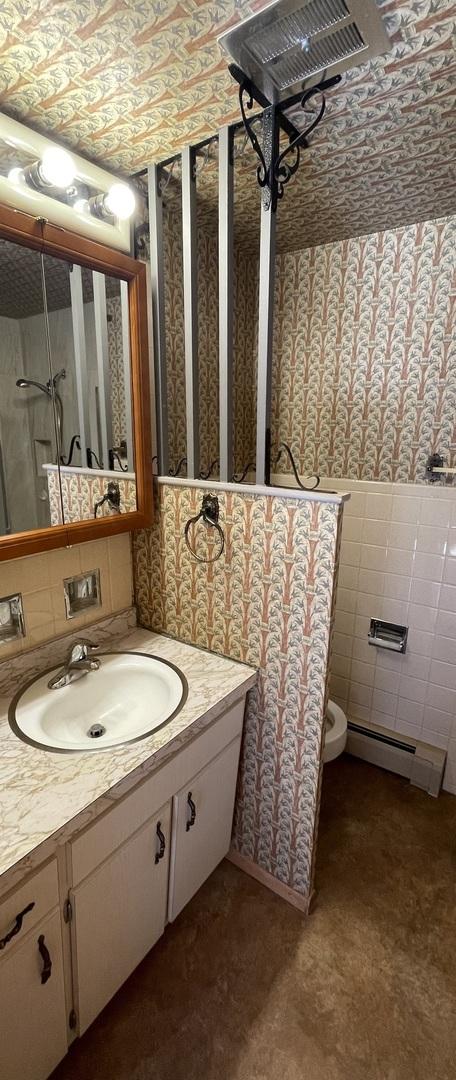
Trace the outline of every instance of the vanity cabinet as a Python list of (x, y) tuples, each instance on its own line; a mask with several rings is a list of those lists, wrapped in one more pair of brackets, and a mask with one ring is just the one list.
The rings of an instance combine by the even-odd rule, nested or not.
[(0, 1062), (0, 1076), (6, 1080), (45, 1080), (67, 1052), (67, 1014), (65, 996), (62, 937), (56, 861), (54, 860), (0, 905), (0, 936), (3, 942), (18, 924), (22, 923), (18, 932), (11, 936), (0, 952), (0, 1011), (1, 1015)]
[[(170, 840), (171, 804), (169, 803), (152, 818), (70, 892), (73, 957), (75, 968), (76, 1006), (79, 1034), (83, 1033), (163, 933), (166, 921)], [(91, 844), (90, 835), (85, 842)]]
[(188, 781), (173, 799), (173, 835), (170, 874), (169, 907), (169, 922), (175, 918), (227, 853), (230, 844), (236, 784), (241, 738), (237, 738), (200, 772)]
[[(164, 932), (168, 920), (172, 922), (229, 850), (245, 700), (243, 696), (217, 719), (122, 796), (110, 795), (105, 810), (59, 849), (59, 873), (55, 857), (19, 885), (0, 902), (0, 939), (9, 938), (0, 953), (0, 1080), (46, 1080), (66, 1052), (75, 1036), (82, 1035)], [(19, 914), (23, 914), (18, 932), (10, 936)]]

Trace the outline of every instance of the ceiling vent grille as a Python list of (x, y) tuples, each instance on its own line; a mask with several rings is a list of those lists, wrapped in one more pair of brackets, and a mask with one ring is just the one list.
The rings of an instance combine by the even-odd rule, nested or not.
[(391, 47), (374, 0), (276, 0), (272, 4), (244, 21), (220, 37), (219, 42), (241, 70), (271, 102), (281, 102), (319, 82), (363, 63), (371, 57), (389, 51)]

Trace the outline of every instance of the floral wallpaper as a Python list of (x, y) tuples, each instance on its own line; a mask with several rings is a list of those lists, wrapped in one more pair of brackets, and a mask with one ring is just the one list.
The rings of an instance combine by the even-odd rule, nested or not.
[[(234, 470), (241, 472), (246, 462), (255, 456), (256, 329), (258, 301), (258, 268), (240, 248), (235, 250), (234, 273), (233, 410)], [(218, 308), (218, 248), (217, 235), (200, 227), (197, 234), (198, 248), (198, 316), (199, 428), (201, 467), (204, 471), (219, 457)], [(182, 238), (181, 221), (178, 209), (165, 207), (163, 235), (168, 424), (170, 465), (174, 469), (186, 453), (184, 325), (183, 302)]]
[[(221, 523), (226, 533), (226, 548), (221, 560), (207, 566), (194, 561), (183, 540), (184, 523), (200, 508), (201, 490), (164, 484), (158, 487), (156, 520), (152, 528), (134, 535), (134, 563), (139, 622), (150, 628), (259, 667), (260, 677), (257, 690), (251, 694), (246, 716), (232, 848), (248, 862), (257, 865), (307, 902), (312, 890), (316, 824), (319, 796), (320, 760), (326, 698), (327, 668), (336, 580), (341, 511), (337, 504), (224, 492), (219, 493)], [(193, 538), (201, 553), (215, 551), (215, 538), (202, 528)]]
[(273, 443), (284, 439), (291, 444), (301, 474), (320, 473), (327, 476), (402, 482), (423, 481), (426, 461), (431, 451), (440, 453), (448, 465), (456, 463), (456, 266), (454, 256), (456, 241), (456, 217), (451, 217), (278, 256), (275, 301), (273, 398)]
[[(105, 494), (110, 476), (103, 475), (92, 470), (70, 471), (61, 466), (60, 472), (64, 518), (64, 523), (69, 523), (94, 518), (94, 504)], [(47, 475), (51, 521), (51, 525), (62, 524), (62, 519), (58, 474), (55, 469), (48, 469)], [(121, 513), (136, 511), (136, 483), (134, 479), (126, 479), (120, 474), (115, 478), (119, 485), (121, 494)], [(114, 513), (105, 503), (99, 510), (97, 517), (110, 516)]]
[[(127, 432), (126, 419), (126, 407), (123, 358), (122, 322), (120, 297), (116, 296), (111, 297), (107, 296), (106, 306), (108, 322), (107, 326), (108, 336), (108, 354), (110, 374), (110, 390), (112, 413), (112, 429), (114, 446), (119, 446), (121, 441), (126, 439)], [(128, 463), (132, 467), (133, 463)]]

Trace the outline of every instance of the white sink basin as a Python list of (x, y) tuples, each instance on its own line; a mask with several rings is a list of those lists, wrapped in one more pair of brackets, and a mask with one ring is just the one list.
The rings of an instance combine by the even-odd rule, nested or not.
[(96, 652), (96, 656), (100, 661), (100, 669), (91, 671), (68, 685), (57, 689), (49, 689), (48, 684), (51, 674), (59, 670), (60, 665), (48, 670), (25, 685), (14, 698), (9, 708), (9, 723), (16, 735), (33, 746), (59, 752), (84, 751), (99, 751), (143, 739), (168, 723), (185, 703), (188, 689), (186, 679), (176, 667), (157, 657), (135, 652)]

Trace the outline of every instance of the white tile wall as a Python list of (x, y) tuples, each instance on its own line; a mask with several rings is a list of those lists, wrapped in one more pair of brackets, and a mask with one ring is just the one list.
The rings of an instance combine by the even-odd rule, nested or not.
[[(334, 489), (350, 491), (352, 497), (345, 507), (341, 551), (340, 583), (338, 590), (330, 687), (331, 695), (351, 717), (369, 720), (444, 748), (448, 755), (443, 787), (456, 794), (456, 488), (355, 482), (330, 478), (321, 483)], [(368, 646), (367, 635), (371, 616), (409, 625), (408, 650), (404, 656)]]

